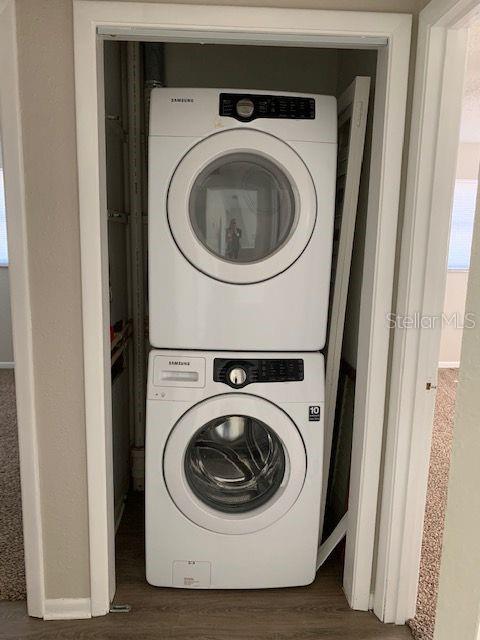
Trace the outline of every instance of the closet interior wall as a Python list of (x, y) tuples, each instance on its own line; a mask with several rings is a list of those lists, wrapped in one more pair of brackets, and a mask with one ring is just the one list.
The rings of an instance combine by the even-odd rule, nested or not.
[[(128, 326), (132, 315), (131, 272), (129, 253), (130, 238), (129, 219), (129, 186), (127, 69), (127, 52), (125, 43), (106, 41), (104, 51), (105, 79), (105, 124), (108, 239), (110, 316), (111, 338), (116, 327), (121, 331), (123, 326)], [(120, 352), (112, 348), (112, 400), (114, 500), (116, 525), (121, 517), (124, 499), (130, 486), (130, 449), (134, 438), (132, 360), (132, 346), (130, 338), (126, 338), (124, 344), (119, 344)]]
[[(342, 356), (347, 370), (354, 374), (357, 362), (358, 330), (367, 209), (369, 160), (370, 156), (377, 53), (373, 50), (354, 50), (321, 48), (169, 43), (135, 43), (138, 47), (141, 64), (141, 89), (143, 96), (141, 127), (142, 160), (143, 268), (145, 327), (148, 327), (147, 210), (147, 155), (149, 90), (155, 86), (267, 90), (325, 94), (339, 96), (357, 75), (368, 75), (372, 80), (369, 116), (367, 125), (365, 159), (363, 166), (349, 290)], [(106, 115), (107, 201), (108, 212), (111, 326), (130, 321), (133, 315), (132, 274), (129, 185), (131, 166), (129, 155), (128, 90), (128, 43), (105, 41), (105, 93)], [(113, 373), (112, 384), (115, 513), (118, 521), (121, 514), (124, 496), (132, 485), (131, 454), (135, 444), (135, 424), (133, 386), (133, 340), (127, 337), (121, 364)], [(329, 515), (326, 520), (328, 527), (334, 527), (347, 508), (353, 410), (353, 396), (349, 401), (352, 406), (336, 427), (332, 455), (335, 459), (330, 480), (333, 484), (328, 501)], [(146, 353), (148, 356), (148, 337), (145, 329)]]
[(114, 499), (116, 527), (120, 520), (126, 495), (130, 489), (143, 491), (144, 479), (145, 387), (148, 352), (148, 258), (147, 249), (148, 227), (148, 167), (147, 152), (149, 95), (152, 88), (163, 84), (163, 44), (116, 41), (106, 40), (104, 45), (105, 99), (105, 125), (109, 274), (110, 329), (112, 344), (112, 402)]

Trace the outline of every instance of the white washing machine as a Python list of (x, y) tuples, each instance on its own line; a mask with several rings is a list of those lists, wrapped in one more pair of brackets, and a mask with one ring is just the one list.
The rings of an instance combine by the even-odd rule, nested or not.
[(257, 350), (316, 350), (324, 347), (327, 321), (335, 195), (337, 118), (335, 98), (327, 96), (211, 89), (167, 89), (152, 90), (149, 145), (149, 283), (150, 343), (157, 347), (192, 349)]
[(310, 584), (315, 578), (322, 472), (324, 377), (323, 356), (317, 353), (222, 353), (151, 351), (149, 363), (147, 409), (146, 474), (146, 572), (148, 582), (155, 586), (190, 588), (270, 588)]

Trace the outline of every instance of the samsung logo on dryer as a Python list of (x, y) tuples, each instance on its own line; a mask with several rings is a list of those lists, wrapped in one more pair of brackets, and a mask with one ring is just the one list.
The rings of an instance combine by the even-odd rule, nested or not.
[(191, 363), (189, 361), (185, 361), (169, 360), (169, 365), (174, 366), (190, 366)]
[(183, 97), (174, 97), (170, 99), (171, 102), (176, 103), (193, 103), (194, 101), (194, 99), (193, 98)]

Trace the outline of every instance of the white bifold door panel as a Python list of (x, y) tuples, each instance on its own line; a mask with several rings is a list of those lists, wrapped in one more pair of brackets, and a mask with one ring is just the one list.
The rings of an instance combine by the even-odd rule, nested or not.
[(325, 404), (324, 479), (322, 490), (318, 566), (322, 565), (335, 547), (347, 533), (348, 525), (348, 515), (344, 516), (327, 540), (322, 543), (322, 534), (324, 522), (332, 446), (339, 375), (353, 244), (357, 212), (358, 198), (364, 148), (370, 88), (370, 77), (357, 77), (338, 100), (338, 143), (337, 188), (331, 297), (331, 305), (327, 343)]

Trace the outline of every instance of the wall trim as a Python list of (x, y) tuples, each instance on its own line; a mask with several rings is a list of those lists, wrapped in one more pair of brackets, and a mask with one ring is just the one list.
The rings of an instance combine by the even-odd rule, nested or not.
[(103, 89), (103, 48), (98, 36), (128, 39), (153, 39), (156, 32), (175, 41), (200, 43), (208, 34), (209, 42), (228, 42), (301, 46), (333, 46), (353, 48), (378, 47), (377, 79), (367, 222), (368, 241), (366, 246), (359, 335), (360, 351), (355, 417), (351, 480), (351, 496), (343, 589), (352, 608), (367, 610), (369, 606), (377, 513), (390, 331), (385, 319), (392, 308), (392, 298), (411, 30), (411, 16), (405, 14), (250, 7), (74, 0), (75, 74), (82, 280), (85, 389), (92, 615), (106, 614), (115, 590), (113, 493), (111, 476), (112, 450), (108, 324), (108, 270), (105, 180)]
[(15, 4), (14, 0), (0, 0), (0, 121), (2, 137), (8, 236), (10, 293), (16, 378), (16, 393), (22, 503), (24, 547), (28, 612), (30, 616), (43, 617), (45, 601), (43, 544), (41, 508), (41, 499), (36, 409), (32, 325), (24, 180), (23, 152), (19, 90)]
[(90, 598), (58, 598), (56, 599), (46, 599), (45, 604), (44, 620), (63, 620), (86, 619), (91, 618), (91, 603)]
[(438, 367), (441, 369), (450, 369), (448, 368), (454, 369), (458, 369), (460, 366), (460, 361), (443, 361), (439, 362)]
[[(455, 177), (460, 123), (467, 34), (467, 19), (478, 5), (478, 0), (432, 0), (420, 14), (406, 191), (405, 211), (400, 258), (396, 312), (401, 315), (440, 316), (443, 311), (447, 271), (446, 262)], [(415, 615), (423, 529), (440, 348), (441, 327), (422, 331), (395, 329), (393, 347), (385, 449), (384, 476), (379, 532), (379, 544), (375, 582), (374, 613), (385, 622), (401, 624)]]
[(0, 362), (0, 369), (14, 369), (15, 365), (15, 363), (13, 362)]

